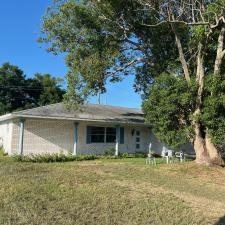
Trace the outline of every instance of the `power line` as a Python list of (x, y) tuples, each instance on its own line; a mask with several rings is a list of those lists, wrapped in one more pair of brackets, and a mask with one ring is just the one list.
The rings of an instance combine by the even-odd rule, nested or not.
[[(1, 88), (4, 89), (16, 89), (31, 90), (40, 90), (49, 89), (53, 88), (53, 89), (56, 87), (46, 86), (42, 87), (44, 88), (36, 88), (24, 86), (0, 86), (0, 90)], [(58, 89), (59, 87), (62, 91), (63, 89), (62, 90), (59, 86)]]

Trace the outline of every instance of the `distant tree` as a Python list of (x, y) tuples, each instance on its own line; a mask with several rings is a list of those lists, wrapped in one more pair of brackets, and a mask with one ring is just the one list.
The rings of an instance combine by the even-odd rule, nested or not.
[(32, 102), (27, 95), (26, 85), (26, 81), (25, 76), (22, 70), (21, 70), (16, 66), (10, 65), (9, 63), (5, 63), (0, 69), (0, 114), (2, 114), (25, 108), (27, 104), (32, 104)]
[(26, 79), (24, 72), (16, 66), (5, 63), (0, 68), (0, 115), (20, 110), (54, 103), (62, 101), (65, 91), (61, 88), (60, 84), (60, 80), (55, 78), (48, 74), (35, 74), (34, 78), (30, 78)]
[(42, 90), (40, 93), (38, 100), (38, 105), (40, 106), (44, 106), (44, 105), (56, 103), (61, 102), (65, 93), (65, 91), (61, 88), (60, 84), (62, 81), (62, 79), (53, 77), (49, 74), (43, 74), (37, 73), (34, 78), (33, 81), (39, 83), (39, 84), (42, 89)]

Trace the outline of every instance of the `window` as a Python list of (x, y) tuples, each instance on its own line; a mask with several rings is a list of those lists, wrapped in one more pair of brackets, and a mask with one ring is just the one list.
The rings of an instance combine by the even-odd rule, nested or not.
[(140, 144), (136, 144), (136, 149), (140, 149)]
[[(114, 127), (87, 127), (87, 142), (88, 144), (93, 143), (115, 143), (116, 141), (116, 128)], [(120, 144), (124, 144), (124, 128), (121, 127), (120, 130)]]
[(103, 127), (90, 127), (90, 142), (93, 143), (104, 143), (105, 132), (105, 128)]
[(136, 131), (136, 135), (139, 136), (140, 136), (140, 131)]
[(112, 143), (116, 142), (116, 128), (106, 128), (106, 143)]
[(136, 137), (136, 142), (140, 142), (140, 137)]

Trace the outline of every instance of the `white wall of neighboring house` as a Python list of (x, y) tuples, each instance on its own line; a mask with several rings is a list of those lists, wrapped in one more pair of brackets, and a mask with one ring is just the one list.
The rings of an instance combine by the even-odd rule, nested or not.
[(4, 151), (9, 154), (11, 154), (11, 150), (12, 136), (13, 122), (10, 120), (4, 122), (0, 122), (0, 147), (3, 147)]

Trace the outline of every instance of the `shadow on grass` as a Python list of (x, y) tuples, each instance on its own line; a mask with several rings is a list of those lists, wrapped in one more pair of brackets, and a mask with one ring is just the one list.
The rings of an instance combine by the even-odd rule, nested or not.
[(219, 219), (214, 225), (224, 225), (225, 223), (225, 216), (224, 216), (220, 218)]

